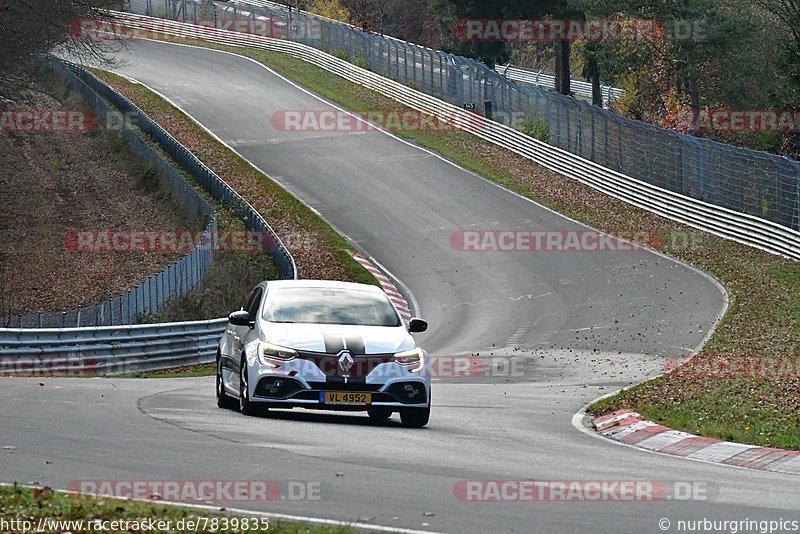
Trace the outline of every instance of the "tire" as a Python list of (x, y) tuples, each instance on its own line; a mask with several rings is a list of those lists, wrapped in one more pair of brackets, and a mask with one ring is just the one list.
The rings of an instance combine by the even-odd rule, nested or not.
[(235, 400), (230, 397), (225, 393), (222, 379), (221, 358), (219, 350), (217, 354), (216, 388), (217, 406), (223, 409), (233, 409), (237, 407)]
[(254, 404), (250, 401), (249, 396), (247, 378), (247, 363), (244, 355), (243, 354), (240, 366), (240, 376), (239, 399), (239, 409), (242, 414), (246, 416), (257, 416), (259, 411)]
[(401, 422), (404, 427), (411, 428), (418, 428), (423, 427), (428, 424), (430, 415), (430, 405), (425, 408), (413, 408), (401, 409), (400, 412)]
[(381, 407), (371, 407), (366, 410), (370, 418), (377, 421), (384, 421), (389, 419), (392, 414), (392, 410), (387, 408)]

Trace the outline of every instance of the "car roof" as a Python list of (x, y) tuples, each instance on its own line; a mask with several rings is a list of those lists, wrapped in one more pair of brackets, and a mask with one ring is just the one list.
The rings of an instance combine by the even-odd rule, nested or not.
[(325, 280), (313, 280), (302, 279), (298, 280), (278, 280), (266, 281), (261, 283), (271, 289), (286, 288), (321, 288), (347, 290), (356, 290), (374, 292), (383, 292), (380, 287), (373, 285), (359, 283)]

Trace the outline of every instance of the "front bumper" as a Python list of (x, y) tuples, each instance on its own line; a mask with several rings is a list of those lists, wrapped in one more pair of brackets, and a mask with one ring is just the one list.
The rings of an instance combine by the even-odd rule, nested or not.
[[(423, 408), (429, 406), (430, 392), (430, 373), (427, 367), (413, 373), (408, 368), (392, 362), (374, 360), (366, 372), (358, 376), (342, 376), (337, 372), (322, 372), (326, 366), (317, 361), (299, 358), (273, 366), (264, 366), (257, 361), (249, 370), (250, 400), (263, 405), (286, 408), (299, 407), (348, 411), (379, 407), (396, 409), (407, 408)], [(371, 403), (357, 405), (329, 404), (324, 401), (326, 392), (368, 392), (371, 397)]]

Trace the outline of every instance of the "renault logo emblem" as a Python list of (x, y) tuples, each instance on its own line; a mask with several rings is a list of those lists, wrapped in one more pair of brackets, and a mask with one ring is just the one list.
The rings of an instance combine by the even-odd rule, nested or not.
[(338, 363), (340, 369), (344, 372), (348, 372), (351, 368), (354, 362), (353, 358), (349, 351), (342, 351), (339, 358)]

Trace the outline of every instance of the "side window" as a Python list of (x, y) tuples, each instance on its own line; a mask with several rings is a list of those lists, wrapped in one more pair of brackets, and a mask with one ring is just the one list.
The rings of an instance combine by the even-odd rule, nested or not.
[(263, 290), (261, 287), (257, 287), (253, 292), (249, 300), (247, 310), (251, 318), (252, 319), (256, 319), (258, 315), (258, 309), (259, 309), (263, 294)]
[(260, 288), (256, 287), (249, 293), (243, 304), (241, 309), (249, 311), (252, 305), (252, 301), (255, 299), (256, 295), (260, 290)]

